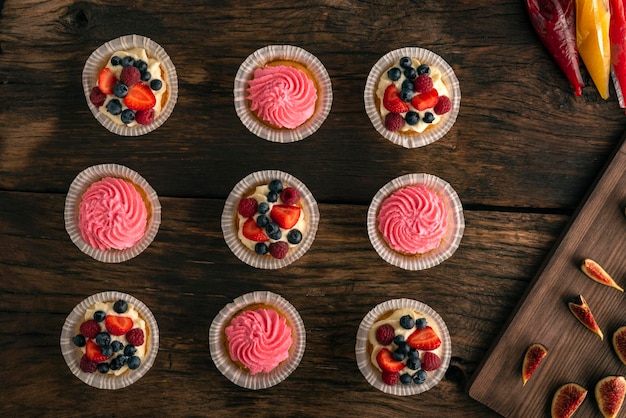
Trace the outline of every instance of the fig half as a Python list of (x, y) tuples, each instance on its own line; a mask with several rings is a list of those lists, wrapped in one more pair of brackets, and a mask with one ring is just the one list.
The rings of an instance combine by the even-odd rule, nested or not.
[(609, 274), (595, 261), (591, 259), (587, 258), (581, 263), (581, 268), (582, 272), (586, 274), (590, 278), (595, 281), (599, 283), (616, 289), (623, 292), (623, 288), (619, 286)]
[(541, 362), (547, 354), (547, 349), (542, 344), (538, 343), (533, 343), (527, 349), (523, 360), (522, 369), (522, 377), (523, 385), (525, 385), (537, 368)]
[(615, 331), (612, 338), (612, 344), (616, 354), (623, 364), (626, 365), (626, 326), (622, 326)]
[(567, 383), (559, 388), (554, 394), (551, 407), (551, 414), (552, 418), (569, 418), (574, 414), (582, 403), (586, 396), (588, 391), (581, 386), (575, 383)]
[(615, 418), (619, 412), (623, 403), (626, 392), (626, 379), (622, 376), (607, 376), (599, 381), (596, 385), (595, 390), (595, 395), (598, 406), (604, 418)]
[(586, 301), (582, 295), (577, 296), (568, 302), (568, 306), (573, 315), (586, 327), (593, 332), (599, 336), (602, 341), (603, 339), (603, 334), (594, 317)]

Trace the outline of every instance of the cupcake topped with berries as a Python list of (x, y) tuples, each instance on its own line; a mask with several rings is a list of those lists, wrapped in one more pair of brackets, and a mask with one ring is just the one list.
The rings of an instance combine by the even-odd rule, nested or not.
[(162, 48), (147, 38), (133, 35), (116, 39), (107, 43), (94, 52), (87, 61), (83, 73), (83, 85), (91, 110), (99, 121), (109, 130), (120, 135), (142, 135), (161, 125), (171, 113), (177, 98), (177, 81), (175, 69), (171, 61)]
[(444, 375), (450, 360), (451, 350), (450, 337), (445, 323), (435, 311), (423, 303), (408, 299), (397, 299), (388, 301), (376, 306), (362, 321), (357, 336), (356, 351), (358, 366), (368, 382), (383, 392), (402, 396), (418, 394), (435, 386)]
[(317, 205), (310, 192), (303, 183), (286, 173), (270, 170), (253, 173), (236, 185), (226, 202), (222, 216), (222, 227), (227, 244), (239, 259), (255, 267), (272, 269), (284, 267), (297, 259), (305, 253), (311, 245), (316, 233), (319, 216)]
[(158, 330), (155, 320), (148, 308), (139, 301), (129, 295), (117, 292), (106, 292), (91, 296), (75, 308), (67, 319), (62, 332), (61, 346), (65, 359), (73, 373), (86, 383), (99, 388), (116, 389), (129, 385), (141, 377), (151, 367), (158, 349)]
[(379, 60), (369, 73), (364, 96), (366, 110), (374, 126), (384, 137), (397, 144), (409, 148), (413, 148), (429, 144), (437, 140), (447, 133), (454, 123), (458, 114), (460, 101), (460, 90), (458, 80), (449, 65), (440, 57), (430, 51), (419, 48), (403, 48), (389, 53)]

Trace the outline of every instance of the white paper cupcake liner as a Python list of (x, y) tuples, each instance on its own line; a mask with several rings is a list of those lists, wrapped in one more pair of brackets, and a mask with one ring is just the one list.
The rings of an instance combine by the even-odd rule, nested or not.
[[(253, 267), (264, 269), (279, 269), (292, 263), (305, 254), (313, 243), (318, 227), (320, 215), (317, 203), (309, 189), (298, 179), (287, 173), (276, 170), (265, 170), (251, 173), (236, 184), (226, 200), (221, 218), (221, 225), (225, 241), (233, 253), (243, 262)], [(269, 255), (259, 255), (247, 247), (239, 240), (236, 227), (237, 207), (240, 199), (248, 192), (256, 186), (269, 183), (272, 179), (279, 179), (300, 191), (302, 207), (308, 225), (308, 229), (299, 245), (290, 249), (288, 255), (282, 259), (276, 259)]]
[[(156, 236), (161, 222), (161, 206), (156, 191), (149, 185), (147, 181), (136, 172), (127, 167), (116, 164), (102, 164), (89, 167), (78, 174), (71, 184), (66, 197), (64, 213), (65, 228), (74, 244), (84, 253), (99, 261), (109, 263), (117, 263), (126, 261), (135, 257), (145, 250), (152, 242)], [(83, 194), (89, 186), (105, 177), (114, 177), (126, 179), (143, 189), (150, 203), (151, 210), (148, 223), (144, 237), (132, 247), (124, 250), (100, 250), (89, 245), (82, 237), (78, 224), (80, 202)]]
[[(392, 265), (408, 270), (423, 270), (436, 266), (452, 256), (460, 244), (465, 226), (462, 204), (456, 192), (449, 183), (440, 178), (433, 175), (422, 173), (414, 173), (398, 177), (385, 185), (376, 193), (369, 207), (367, 215), (367, 229), (370, 241), (381, 258)], [(382, 202), (395, 191), (411, 185), (423, 185), (431, 189), (441, 197), (448, 210), (448, 231), (438, 248), (421, 255), (405, 255), (392, 250), (387, 244), (378, 230), (377, 223), (378, 210)]]
[[(169, 56), (161, 46), (149, 38), (138, 35), (127, 35), (112, 40), (102, 45), (91, 54), (85, 64), (82, 74), (82, 83), (84, 92), (89, 108), (96, 119), (110, 132), (123, 136), (138, 136), (146, 134), (161, 126), (170, 116), (176, 104), (178, 95), (178, 81), (175, 67)], [(131, 49), (136, 47), (146, 49), (148, 56), (159, 59), (167, 77), (165, 81), (169, 89), (169, 98), (158, 116), (148, 125), (138, 125), (131, 127), (116, 124), (94, 106), (89, 99), (92, 88), (97, 85), (98, 76), (114, 52)]]
[[(61, 352), (68, 366), (73, 374), (86, 384), (101, 389), (107, 389), (111, 390), (124, 388), (134, 383), (146, 374), (152, 366), (157, 356), (159, 345), (159, 330), (156, 320), (148, 307), (142, 302), (130, 295), (115, 291), (108, 291), (92, 295), (85, 299), (73, 309), (66, 319), (61, 332), (60, 341)], [(148, 348), (146, 356), (137, 370), (130, 370), (118, 376), (98, 373), (87, 373), (81, 370), (80, 366), (81, 352), (72, 342), (72, 338), (79, 333), (80, 324), (84, 321), (85, 311), (97, 302), (110, 302), (122, 299), (134, 306), (146, 323), (148, 328), (148, 335), (146, 341)]]
[[(447, 326), (439, 314), (426, 304), (412, 299), (392, 299), (377, 305), (365, 316), (359, 326), (356, 338), (355, 351), (358, 368), (369, 383), (374, 387), (385, 393), (401, 396), (408, 396), (423, 393), (438, 384), (445, 375), (451, 359), (451, 340)], [(405, 385), (398, 383), (393, 386), (385, 384), (382, 380), (381, 373), (371, 363), (370, 355), (367, 351), (368, 337), (368, 332), (373, 325), (384, 313), (401, 308), (409, 308), (421, 312), (434, 320), (441, 342), (441, 366), (436, 370), (428, 373), (428, 377), (423, 384), (415, 384)]]
[[(299, 141), (311, 135), (319, 129), (329, 114), (332, 104), (333, 97), (331, 80), (324, 66), (318, 58), (301, 48), (289, 45), (270, 45), (256, 51), (245, 59), (239, 68), (234, 81), (234, 103), (237, 114), (248, 130), (259, 137), (272, 142), (287, 143)], [(294, 129), (283, 129), (273, 128), (260, 122), (250, 109), (247, 100), (248, 81), (252, 78), (253, 71), (275, 60), (288, 60), (300, 63), (306, 67), (315, 78), (318, 86), (318, 101), (315, 112), (311, 118), (300, 126)]]
[[(279, 295), (268, 291), (257, 291), (240, 296), (225, 306), (214, 319), (209, 330), (209, 346), (212, 359), (218, 369), (222, 374), (236, 385), (253, 390), (265, 389), (274, 386), (283, 381), (297, 368), (304, 354), (306, 343), (306, 333), (303, 321), (295, 308), (285, 299)], [(234, 315), (245, 307), (254, 304), (265, 304), (275, 307), (282, 315), (286, 317), (293, 330), (293, 341), (292, 352), (288, 359), (278, 365), (275, 369), (268, 373), (259, 373), (252, 375), (246, 370), (239, 368), (230, 358), (226, 345), (224, 330)]]
[[(415, 148), (424, 146), (434, 142), (441, 138), (449, 131), (456, 121), (460, 108), (461, 93), (458, 79), (450, 66), (443, 58), (429, 50), (417, 47), (406, 47), (388, 52), (372, 68), (368, 76), (364, 92), (364, 101), (366, 112), (376, 130), (384, 137), (393, 143), (408, 148)], [(423, 63), (438, 67), (441, 71), (444, 83), (448, 88), (452, 106), (450, 112), (444, 116), (440, 122), (421, 133), (405, 134), (388, 130), (385, 126), (384, 121), (376, 105), (375, 96), (380, 77), (390, 68), (398, 63), (399, 59), (405, 56), (415, 58)]]

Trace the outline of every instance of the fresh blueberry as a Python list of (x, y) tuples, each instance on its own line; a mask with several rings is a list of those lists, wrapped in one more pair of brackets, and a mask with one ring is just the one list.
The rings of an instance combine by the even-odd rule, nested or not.
[(402, 74), (400, 69), (396, 67), (394, 67), (389, 70), (388, 70), (387, 74), (388, 78), (392, 81), (396, 81), (400, 79), (401, 75)]
[(407, 374), (402, 374), (399, 379), (402, 384), (407, 385), (412, 383), (413, 379), (413, 378), (411, 375)]
[(401, 342), (396, 350), (396, 351), (406, 355), (410, 352), (411, 348), (411, 346), (406, 342)]
[(140, 59), (135, 62), (134, 65), (140, 72), (145, 72), (148, 68), (148, 64), (144, 61)]
[(106, 108), (109, 113), (113, 115), (117, 115), (121, 114), (122, 110), (122, 106), (119, 100), (118, 99), (115, 99), (111, 100), (107, 103)]
[(415, 361), (420, 359), (419, 351), (417, 349), (413, 348), (411, 348), (408, 354), (408, 358)]
[(396, 351), (395, 350), (392, 354), (392, 358), (397, 361), (401, 361), (404, 360), (405, 356), (404, 354)]
[(122, 123), (127, 124), (128, 124), (132, 123), (135, 119), (135, 112), (130, 109), (126, 109), (122, 111), (121, 115), (121, 119)]
[(274, 222), (269, 222), (266, 226), (266, 232), (269, 237), (270, 238), (274, 240), (278, 240), (282, 237), (282, 232), (278, 224)]
[(398, 345), (406, 340), (405, 339), (403, 335), (399, 334), (394, 337), (393, 342), (397, 345)]
[(127, 360), (126, 364), (130, 370), (135, 370), (140, 366), (141, 362), (140, 358), (136, 356), (132, 356)]
[(260, 227), (265, 227), (270, 222), (268, 216), (264, 215), (259, 215), (256, 220), (257, 225)]
[(101, 347), (101, 354), (108, 357), (112, 356), (114, 351), (111, 345), (106, 345)]
[(81, 334), (77, 334), (74, 338), (73, 336), (72, 342), (78, 347), (83, 347), (86, 345), (86, 341), (84, 336)]
[(259, 242), (255, 244), (255, 253), (260, 255), (264, 255), (268, 253), (269, 252), (269, 248), (267, 244)]
[(117, 66), (121, 64), (121, 58), (118, 56), (113, 56), (110, 61), (112, 66)]
[(402, 89), (399, 94), (400, 99), (405, 102), (410, 102), (414, 95), (414, 91), (410, 89)]
[(263, 214), (267, 213), (269, 210), (269, 204), (265, 202), (260, 202), (257, 208), (258, 213)]
[(283, 185), (281, 181), (277, 179), (275, 179), (271, 181), (268, 186), (269, 190), (278, 193), (282, 192), (283, 188)]
[(417, 67), (417, 74), (420, 75), (425, 75), (423, 74), (429, 75), (430, 73), (430, 68), (429, 66), (425, 64), (422, 64)]
[(421, 384), (425, 382), (426, 380), (427, 375), (425, 371), (420, 369), (413, 375), (413, 382), (417, 384)]
[(424, 329), (427, 325), (427, 321), (426, 319), (422, 317), (423, 318), (418, 318), (416, 321), (416, 327), (419, 329)]
[(124, 347), (124, 355), (128, 357), (133, 356), (136, 352), (137, 351), (135, 346), (129, 344)]
[(128, 93), (128, 86), (125, 84), (120, 82), (115, 85), (113, 91), (114, 95), (120, 98), (125, 98)]
[(118, 356), (112, 359), (110, 363), (110, 366), (111, 370), (118, 370), (122, 368), (125, 364), (127, 360), (127, 357), (123, 355), (118, 355)]
[(435, 118), (433, 114), (430, 112), (426, 112), (423, 118), (423, 121), (426, 123), (431, 123), (433, 122)]
[(128, 306), (127, 302), (121, 299), (117, 301), (114, 304), (113, 308), (116, 313), (124, 313), (127, 311), (128, 307)]
[(400, 58), (399, 63), (400, 67), (405, 68), (413, 67), (412, 66), (412, 59), (409, 57), (405, 57), (407, 56)]
[(297, 229), (293, 229), (288, 232), (287, 237), (288, 242), (295, 245), (300, 243), (302, 239), (302, 232)]
[(413, 318), (409, 315), (405, 315), (401, 317), (399, 321), (402, 328), (407, 329), (411, 329), (415, 326), (415, 322)]
[(415, 360), (409, 359), (408, 361), (407, 359), (406, 367), (412, 370), (416, 370), (420, 368), (421, 367), (421, 363), (420, 359)]
[(413, 111), (410, 111), (405, 114), (405, 120), (407, 124), (412, 125), (416, 125), (419, 121), (419, 115), (418, 113)]
[(416, 76), (417, 78), (417, 73), (415, 69), (416, 68), (411, 67), (404, 69), (404, 74), (407, 79), (411, 80), (415, 80)]
[(117, 340), (116, 340), (111, 343), (111, 347), (113, 351), (113, 352), (117, 352), (121, 351), (124, 347), (123, 343)]
[(155, 91), (157, 91), (161, 89), (163, 84), (161, 80), (157, 79), (153, 79), (150, 84), (150, 88)]
[(122, 58), (121, 63), (123, 67), (133, 66), (135, 61), (133, 57), (131, 56), (124, 56), (126, 57)]
[(103, 321), (106, 317), (106, 313), (104, 311), (100, 310), (96, 311), (95, 311), (93, 315), (93, 319), (98, 322), (99, 322)]
[(96, 336), (95, 340), (97, 345), (101, 347), (108, 346), (111, 342), (111, 338), (109, 333), (107, 332), (101, 332)]
[(103, 363), (99, 363), (97, 366), (97, 369), (100, 373), (105, 374), (110, 370), (109, 364), (104, 362)]
[(277, 202), (279, 195), (279, 193), (274, 191), (269, 191), (267, 197), (267, 201), (272, 203)]
[(150, 80), (151, 78), (151, 73), (149, 71), (145, 71), (140, 73), (141, 79), (142, 81), (146, 82)]
[(408, 89), (414, 91), (415, 89), (415, 85), (413, 80), (406, 79), (402, 82), (401, 89)]

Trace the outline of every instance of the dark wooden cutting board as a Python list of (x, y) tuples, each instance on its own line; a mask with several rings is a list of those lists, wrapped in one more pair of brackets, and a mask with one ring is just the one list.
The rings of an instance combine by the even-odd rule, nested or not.
[[(622, 292), (594, 282), (580, 271), (580, 263), (585, 258), (592, 258), (603, 266), (621, 287), (626, 287), (626, 141), (622, 139), (621, 143), (593, 187), (576, 212), (563, 235), (528, 288), (508, 322), (469, 383), (469, 395), (505, 417), (537, 417), (550, 416), (550, 406), (554, 392), (564, 383), (577, 382), (589, 391), (576, 416), (584, 417), (601, 416), (597, 407), (594, 392), (596, 381), (607, 375), (626, 375), (626, 368), (615, 355), (611, 342), (613, 332), (619, 327), (626, 324), (626, 295)], [(578, 294), (584, 296), (605, 336), (603, 340), (580, 324), (567, 308), (567, 301)], [(521, 385), (521, 366), (524, 353), (529, 345), (536, 342), (544, 344), (548, 350), (548, 355), (525, 386)], [(619, 415), (626, 416), (626, 404)]]

